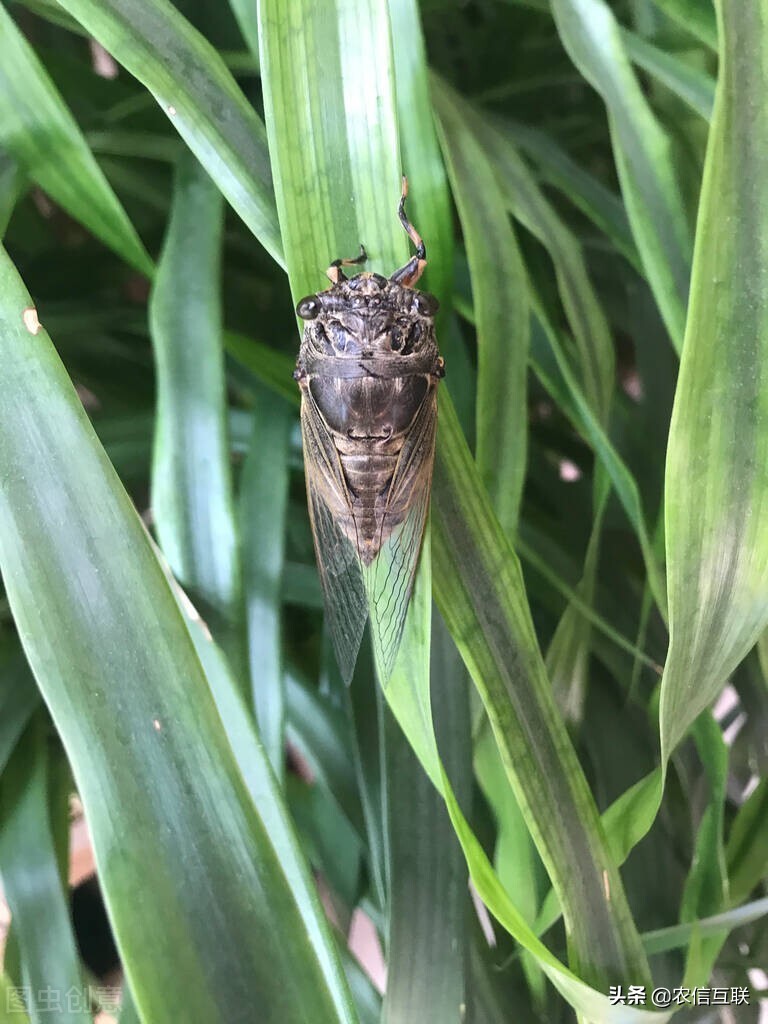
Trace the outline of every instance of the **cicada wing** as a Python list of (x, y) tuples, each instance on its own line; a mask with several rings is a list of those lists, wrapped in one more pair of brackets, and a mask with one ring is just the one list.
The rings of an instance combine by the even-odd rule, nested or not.
[(432, 384), (408, 433), (390, 488), (382, 530), (383, 541), (376, 557), (363, 571), (371, 620), (371, 633), (382, 684), (386, 683), (394, 667), (402, 636), (419, 557), (429, 505), (436, 436), (436, 385)]
[(305, 473), (309, 511), (328, 627), (343, 679), (347, 684), (351, 680), (368, 614), (368, 603), (356, 546), (345, 533), (339, 523), (353, 521), (349, 498), (338, 454), (321, 416), (310, 396), (305, 395), (302, 402), (301, 421), (304, 447)]

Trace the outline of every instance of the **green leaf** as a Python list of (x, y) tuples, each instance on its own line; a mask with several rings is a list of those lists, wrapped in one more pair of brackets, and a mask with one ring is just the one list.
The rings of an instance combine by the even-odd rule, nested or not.
[(527, 405), (526, 394), (529, 318), (526, 274), (502, 194), (491, 166), (474, 134), (464, 105), (445, 86), (436, 85), (433, 94), (439, 119), (441, 141), (463, 232), (472, 283), (478, 350), (476, 459), (481, 475), (506, 534), (514, 536), (526, 469), (527, 439)]
[[(387, 777), (386, 805), (388, 818), (390, 882), (387, 988), (384, 1003), (383, 1024), (406, 1024), (423, 1019), (459, 1023), (470, 996), (466, 974), (469, 907), (466, 864), (441, 795), (434, 787), (391, 713), (387, 711), (386, 743)], [(432, 624), (431, 672), (434, 686), (440, 697), (435, 712), (435, 727), (446, 749), (447, 769), (462, 787), (465, 802), (471, 793), (470, 720), (466, 672), (445, 627), (436, 612)], [(429, 646), (423, 651), (429, 659)]]
[(298, 407), (300, 399), (299, 392), (292, 377), (295, 361), (286, 355), (263, 343), (236, 332), (226, 331), (224, 335), (224, 342), (227, 353), (273, 391), (289, 402)]
[(410, 215), (427, 244), (428, 262), (422, 286), (439, 297), (442, 309), (437, 318), (438, 331), (446, 342), (445, 330), (454, 274), (454, 239), (452, 213), (447, 177), (439, 146), (430, 95), (430, 83), (418, 2), (414, 0), (388, 0), (391, 28), (398, 124), (403, 171), (410, 176)]
[(240, 516), (243, 554), (243, 572), (252, 695), (257, 723), (276, 776), (281, 780), (284, 769), (284, 725), (285, 703), (282, 650), (281, 597), (285, 552), (285, 535), (289, 482), (289, 454), (294, 416), (292, 408), (282, 398), (259, 386), (255, 398), (251, 441), (240, 481)]
[(27, 180), (19, 161), (4, 150), (0, 148), (0, 239), (4, 234), (17, 202), (22, 194)]
[[(726, 908), (728, 901), (728, 879), (723, 841), (729, 752), (720, 727), (710, 713), (705, 712), (698, 719), (692, 731), (698, 754), (704, 768), (709, 788), (709, 798), (700, 822), (695, 842), (693, 861), (683, 889), (680, 915), (682, 922), (715, 915)], [(709, 937), (697, 936), (688, 953), (684, 984), (694, 987), (706, 984), (727, 934), (723, 932)]]
[[(521, 808), (509, 784), (501, 757), (490, 727), (486, 719), (482, 732), (474, 745), (474, 764), (476, 777), (493, 811), (497, 827), (494, 855), (494, 865), (500, 881), (515, 906), (529, 925), (533, 926), (538, 912), (544, 872)], [(536, 960), (528, 951), (523, 950), (522, 967), (535, 1002), (541, 1007), (545, 994), (545, 978)]]
[[(493, 915), (525, 949), (531, 952), (554, 986), (575, 1009), (589, 1020), (603, 1024), (663, 1024), (670, 1016), (624, 1006), (612, 1006), (604, 992), (591, 988), (561, 964), (536, 936), (507, 894), (480, 844), (470, 828), (457, 801), (439, 755), (432, 719), (428, 674), (422, 670), (429, 646), (429, 581), (423, 568), (427, 563), (423, 561), (418, 574), (412, 604), (413, 611), (406, 622), (406, 634), (395, 669), (385, 689), (387, 700), (429, 777), (444, 798), (455, 830), (459, 838), (475, 889)], [(503, 546), (504, 540), (497, 524), (496, 529)], [(440, 558), (435, 558), (435, 567), (439, 572)], [(633, 978), (641, 976), (636, 966)]]
[(718, 44), (718, 36), (715, 9), (711, 0), (655, 0), (656, 5), (666, 14), (684, 28), (710, 47), (716, 51)]
[[(0, 871), (19, 947), (23, 983), (29, 1002), (28, 1008), (34, 1021), (43, 1020), (50, 1010), (65, 1024), (81, 1024), (92, 1019), (83, 1003), (84, 986), (69, 912), (68, 897), (60, 876), (48, 808), (49, 786), (49, 762), (44, 718), (38, 714), (20, 741), (3, 775), (0, 790)], [(75, 996), (70, 1003), (67, 995), (72, 989)]]
[(230, 5), (239, 25), (241, 31), (251, 53), (257, 60), (259, 51), (258, 26), (256, 4), (248, 0), (230, 0)]
[(356, 1024), (356, 1018), (349, 1007), (349, 996), (337, 958), (338, 951), (329, 933), (325, 913), (321, 905), (317, 889), (298, 841), (293, 822), (270, 770), (268, 758), (257, 732), (251, 711), (224, 655), (214, 641), (185, 595), (166, 567), (166, 577), (174, 592), (178, 608), (184, 617), (185, 624), (206, 676), (230, 745), (249, 793), (260, 814), (294, 898), (302, 911), (304, 926), (339, 1011), (339, 1020)]
[(566, 226), (542, 192), (500, 122), (476, 118), (478, 135), (496, 169), (499, 186), (503, 191), (508, 209), (547, 249), (553, 262), (562, 301), (578, 350), (580, 374), (584, 390), (596, 414), (602, 422), (606, 422), (614, 386), (615, 366), (613, 343), (606, 318), (590, 280), (579, 241)]
[(12, 985), (5, 974), (0, 974), (0, 1023), (5, 1024), (30, 1024), (29, 1018), (24, 1008), (23, 994), (18, 986)]
[(0, 650), (0, 775), (39, 701), (39, 695), (25, 658), (18, 645), (4, 638)]
[(641, 90), (624, 49), (620, 30), (610, 9), (604, 0), (552, 0), (552, 8), (562, 40), (572, 59), (587, 80), (601, 95), (607, 108), (615, 159), (628, 216), (647, 277), (674, 345), (679, 351), (684, 333), (690, 270), (690, 233), (670, 151), (669, 140), (657, 122)]
[(727, 856), (729, 879), (729, 891), (732, 902), (738, 903), (747, 898), (768, 873), (768, 779), (763, 778), (739, 810), (731, 826), (727, 848)]
[[(577, 723), (582, 722), (588, 684), (589, 659), (592, 631), (590, 619), (581, 614), (578, 605), (569, 604), (559, 621), (546, 654), (545, 663), (555, 697), (566, 721)], [(603, 468), (595, 475), (592, 528), (587, 546), (581, 578), (576, 587), (581, 602), (590, 606), (594, 604), (601, 540), (607, 503), (610, 492), (610, 482)]]
[(119, 1024), (141, 1024), (130, 987), (124, 978), (121, 993), (121, 1002), (119, 1018), (118, 1017)]
[[(325, 926), (306, 902), (297, 903), (269, 835), (270, 804), (262, 802), (263, 819), (251, 802), (186, 627), (140, 521), (109, 464), (46, 333), (35, 325), (28, 293), (5, 254), (0, 263), (0, 391), (13, 398), (0, 403), (0, 563), (13, 613), (28, 657), (68, 753), (89, 824), (102, 887), (123, 960), (142, 1018), (163, 1019), (172, 992), (174, 1011), (195, 1024), (255, 1015), (295, 1022), (354, 1021)], [(267, 771), (259, 780), (267, 792), (275, 787)]]
[(74, 118), (32, 49), (16, 26), (4, 6), (0, 6), (0, 148), (15, 159), (28, 177), (46, 191), (50, 197), (134, 267), (148, 276), (152, 275), (152, 262), (122, 207), (95, 160)]
[(761, 184), (768, 172), (768, 36), (766, 4), (757, 0), (722, 5), (721, 69), (702, 186), (689, 317), (674, 406), (667, 457), (665, 508), (671, 642), (661, 690), (660, 727), (665, 760), (693, 721), (717, 695), (725, 680), (768, 626), (768, 535), (763, 525), (768, 511), (768, 303), (763, 283), (768, 280), (768, 255), (761, 241), (768, 226), (768, 205)]
[(544, 182), (553, 186), (600, 229), (638, 272), (642, 274), (642, 266), (634, 241), (625, 209), (619, 197), (594, 176), (577, 163), (551, 138), (543, 132), (515, 122), (504, 120), (503, 130), (537, 166), (538, 173)]
[(229, 656), (236, 673), (244, 677), (245, 655), (240, 559), (233, 502), (226, 419), (226, 397), (221, 334), (220, 284), (223, 205), (218, 190), (192, 154), (184, 153), (177, 166), (171, 215), (149, 304), (150, 323), (156, 366), (157, 405), (153, 453), (151, 503), (160, 545), (177, 579), (181, 582)]
[(355, 781), (350, 775), (350, 763), (354, 757), (352, 746), (354, 741), (347, 716), (332, 700), (323, 696), (312, 686), (303, 683), (289, 672), (286, 679), (286, 727), (288, 737), (306, 760), (317, 783), (325, 787), (335, 800), (341, 810), (361, 837), (364, 835), (363, 814)]
[(548, 391), (553, 395), (599, 458), (633, 527), (642, 551), (650, 588), (662, 617), (666, 617), (665, 580), (657, 559), (641, 502), (638, 486), (631, 472), (616, 451), (575, 378), (556, 331), (546, 315), (540, 303), (536, 302), (532, 333), (532, 360), (535, 371)]
[(59, 0), (62, 4), (119, 62), (150, 90), (170, 121), (247, 226), (278, 263), (282, 261), (282, 248), (274, 201), (265, 132), (262, 122), (245, 98), (220, 56), (207, 40), (191, 26), (168, 0)]
[[(367, 2), (355, 4), (264, 0), (259, 9), (262, 79), (265, 92), (265, 113), (275, 180), (275, 190), (293, 300), (318, 289), (324, 270), (334, 258), (354, 256), (362, 242), (368, 251), (370, 268), (389, 275), (408, 258), (407, 239), (395, 216), (401, 176), (394, 106), (394, 77), (389, 48), (389, 27), (385, 7)], [(339, 97), (333, 103), (324, 88), (328, 79), (339, 82)], [(376, 109), (379, 115), (372, 121), (364, 112)], [(307, 196), (307, 182), (315, 183), (312, 196)], [(414, 197), (419, 185), (414, 181)]]
[(716, 935), (724, 930), (729, 931), (758, 920), (768, 913), (768, 897), (744, 905), (712, 917), (649, 932), (643, 935), (643, 943), (649, 955), (656, 955), (667, 950), (685, 947), (695, 932), (700, 936)]
[(640, 36), (627, 30), (622, 30), (622, 37), (627, 54), (632, 61), (669, 89), (705, 120), (710, 119), (714, 102), (715, 82), (712, 77), (672, 55), (650, 44)]
[[(450, 404), (443, 400), (434, 487), (433, 526), (435, 537), (433, 552), (436, 597), (443, 616), (482, 697), (513, 789), (565, 912), (569, 935), (583, 978), (599, 979), (609, 961), (613, 975), (640, 978), (646, 972), (617, 871), (608, 853), (593, 800), (553, 700), (526, 601), (519, 565), (483, 495), (476, 470)], [(594, 983), (606, 985), (605, 976)]]

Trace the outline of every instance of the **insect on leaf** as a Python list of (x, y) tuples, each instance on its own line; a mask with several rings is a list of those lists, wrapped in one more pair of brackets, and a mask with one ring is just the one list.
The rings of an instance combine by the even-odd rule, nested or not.
[(365, 250), (354, 260), (335, 260), (327, 272), (333, 286), (299, 301), (297, 312), (306, 322), (295, 375), (302, 391), (302, 428), (309, 509), (330, 631), (344, 679), (351, 679), (366, 620), (370, 614), (374, 649), (380, 674), (386, 681), (393, 667), (402, 634), (428, 510), (435, 442), (437, 385), (444, 372), (434, 333), (435, 298), (412, 288), (426, 265), (424, 244), (407, 220), (404, 210), (405, 184), (398, 215), (416, 246), (416, 254), (389, 278), (363, 271), (348, 280), (341, 266), (365, 261)]

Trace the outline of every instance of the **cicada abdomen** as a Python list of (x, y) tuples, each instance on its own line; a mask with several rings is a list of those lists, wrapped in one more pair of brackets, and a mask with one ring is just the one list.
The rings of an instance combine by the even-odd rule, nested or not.
[(331, 288), (300, 300), (296, 313), (306, 321), (295, 374), (302, 392), (301, 418), (309, 509), (327, 616), (336, 653), (345, 681), (351, 677), (368, 614), (380, 669), (388, 678), (400, 643), (428, 510), (435, 446), (437, 385), (444, 372), (434, 332), (435, 298), (414, 288), (427, 262), (424, 244), (404, 215), (405, 181), (398, 215), (417, 248), (413, 258), (389, 278), (363, 271), (348, 280), (341, 266), (365, 261), (364, 248), (356, 260), (336, 260), (328, 270)]

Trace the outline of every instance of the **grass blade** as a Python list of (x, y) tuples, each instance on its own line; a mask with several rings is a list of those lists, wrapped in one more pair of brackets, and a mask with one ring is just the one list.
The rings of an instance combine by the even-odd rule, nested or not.
[(479, 137), (496, 170), (499, 185), (504, 194), (507, 207), (514, 216), (543, 243), (552, 258), (562, 301), (577, 347), (584, 390), (597, 416), (606, 423), (614, 386), (615, 366), (613, 343), (606, 318), (588, 275), (581, 247), (544, 195), (500, 123), (478, 118), (476, 122)]
[[(294, 1022), (354, 1021), (310, 937), (313, 927), (328, 935), (306, 904), (297, 904), (261, 817), (249, 797), (185, 625), (138, 517), (106, 458), (46, 333), (31, 314), (32, 302), (8, 257), (0, 261), (0, 408), (0, 561), (11, 607), (34, 672), (66, 748), (90, 826), (99, 873), (122, 958), (142, 1017), (163, 1020), (172, 993), (174, 1013), (196, 1024), (256, 1015)], [(268, 791), (275, 786), (267, 771), (259, 781)]]
[(39, 701), (39, 695), (25, 659), (18, 645), (5, 640), (0, 649), (0, 775)]
[(731, 827), (727, 849), (727, 856), (729, 876), (729, 893), (733, 902), (738, 903), (746, 899), (765, 877), (768, 860), (768, 781), (764, 777), (739, 810)]
[(690, 724), (715, 697), (729, 674), (748, 652), (768, 624), (768, 535), (763, 525), (768, 511), (768, 406), (764, 400), (768, 383), (768, 302), (762, 284), (768, 276), (768, 253), (761, 241), (768, 227), (768, 205), (761, 184), (768, 172), (768, 120), (766, 64), (768, 60), (768, 6), (759, 0), (745, 0), (744, 4), (723, 4), (721, 68), (701, 196), (689, 320), (674, 405), (667, 458), (665, 507), (671, 640), (661, 693), (660, 722), (663, 756), (667, 758)]
[(453, 287), (453, 272), (454, 239), (451, 204), (447, 178), (436, 133), (435, 119), (430, 96), (430, 84), (418, 2), (414, 0), (388, 0), (391, 27), (399, 134), (404, 172), (411, 175), (411, 218), (426, 241), (429, 261), (423, 280), (423, 287), (439, 297), (442, 307), (437, 320), (438, 330), (445, 343), (446, 314)]
[(240, 518), (243, 543), (243, 571), (252, 694), (257, 723), (276, 776), (282, 780), (284, 768), (284, 732), (285, 700), (283, 674), (281, 611), (281, 597), (285, 552), (285, 535), (289, 482), (289, 454), (294, 415), (290, 405), (263, 387), (258, 387), (253, 411), (253, 424), (250, 448), (243, 468), (240, 486)]
[(462, 106), (452, 92), (438, 86), (433, 91), (441, 132), (441, 140), (462, 227), (470, 271), (477, 332), (478, 355), (476, 460), (483, 480), (506, 534), (515, 535), (526, 467), (527, 441), (527, 409), (526, 390), (529, 334), (529, 316), (526, 274), (505, 204), (493, 170), (471, 128)]
[(634, 63), (651, 75), (681, 99), (693, 110), (706, 120), (710, 120), (714, 102), (715, 82), (709, 75), (685, 63), (674, 56), (654, 46), (635, 33), (623, 30), (622, 37), (627, 54)]
[(716, 50), (718, 45), (717, 25), (714, 6), (711, 0), (655, 0), (656, 5), (666, 14), (712, 49)]
[(595, 177), (578, 164), (555, 141), (542, 131), (515, 122), (505, 121), (502, 129), (536, 165), (538, 173), (543, 182), (551, 185), (596, 225), (611, 241), (615, 247), (639, 273), (643, 272), (625, 209), (619, 197)]
[(0, 148), (15, 158), (28, 177), (39, 185), (55, 201), (129, 263), (148, 277), (152, 274), (152, 262), (122, 207), (93, 156), (74, 118), (34, 52), (17, 27), (5, 7), (0, 4), (0, 47), (3, 57), (0, 63)]
[[(275, 190), (293, 299), (318, 289), (325, 269), (334, 258), (355, 255), (361, 242), (368, 248), (369, 268), (388, 274), (408, 259), (408, 243), (395, 215), (401, 176), (394, 106), (394, 77), (389, 49), (389, 27), (384, 7), (366, 2), (352, 5), (311, 2), (264, 0), (260, 6), (260, 38), (266, 120), (275, 177)], [(332, 104), (323, 87), (329, 76), (342, 83), (339, 100)], [(306, 196), (306, 182), (317, 182), (314, 196)], [(364, 111), (377, 108), (379, 115), (372, 123)]]
[[(444, 803), (390, 712), (385, 748), (388, 763), (386, 804), (388, 817), (391, 884), (387, 988), (384, 1004), (383, 1024), (406, 1024), (420, 1020), (460, 1021), (469, 996), (466, 972), (469, 911), (467, 868)], [(435, 613), (432, 624), (431, 669), (433, 682), (440, 696), (435, 715), (435, 728), (443, 741), (448, 770), (453, 778), (461, 782), (465, 802), (471, 790), (470, 749), (470, 720), (466, 673), (445, 626)]]
[[(386, 687), (387, 700), (429, 777), (444, 798), (455, 830), (461, 843), (473, 883), (480, 897), (500, 924), (531, 954), (556, 988), (573, 1007), (588, 1020), (606, 1024), (662, 1024), (671, 1014), (657, 1014), (627, 1006), (613, 1007), (604, 992), (590, 987), (560, 963), (536, 936), (512, 902), (492, 868), (483, 849), (470, 828), (457, 801), (440, 759), (433, 725), (428, 677), (418, 666), (426, 657), (429, 644), (429, 604), (422, 599), (429, 594), (428, 579), (422, 565), (412, 601), (414, 610), (407, 622), (407, 641), (402, 646), (397, 666)], [(498, 524), (496, 530), (501, 546), (505, 543)], [(440, 571), (440, 558), (436, 557), (435, 568)], [(467, 464), (472, 465), (468, 451)], [(636, 966), (633, 977), (639, 976)], [(451, 407), (451, 419), (456, 420)]]
[(274, 202), (264, 126), (243, 95), (219, 54), (182, 16), (168, 0), (61, 0), (61, 4), (129, 71), (148, 88), (185, 142), (209, 173), (225, 197), (276, 262), (282, 262), (282, 249)]
[(619, 28), (608, 5), (601, 0), (553, 0), (553, 12), (562, 40), (572, 59), (583, 75), (601, 95), (607, 107), (616, 164), (629, 219), (646, 274), (673, 343), (679, 352), (684, 332), (690, 271), (691, 248), (689, 228), (670, 153), (669, 141), (657, 122), (640, 88), (624, 49)]
[(22, 994), (18, 990), (18, 986), (13, 986), (5, 974), (0, 974), (0, 1023), (5, 1024), (30, 1024), (29, 1017), (25, 1011)]
[[(61, 879), (49, 814), (49, 762), (44, 718), (38, 714), (20, 741), (3, 775), (0, 790), (0, 871), (7, 900), (13, 916), (13, 927), (19, 946), (24, 989), (30, 1002), (27, 1008), (36, 1021), (52, 1010), (63, 1024), (84, 1024), (92, 1018), (83, 1004), (84, 986), (70, 917), (68, 894)], [(74, 990), (75, 998), (68, 1001), (69, 990)]]
[(191, 153), (182, 154), (176, 170), (172, 210), (150, 300), (150, 324), (156, 363), (157, 407), (153, 453), (151, 503), (160, 544), (174, 574), (189, 594), (230, 658), (236, 673), (245, 681), (244, 627), (238, 539), (233, 506), (226, 417), (226, 396), (221, 336), (220, 271), (223, 205), (219, 191)]
[[(435, 479), (435, 501), (433, 513), (435, 586), (438, 604), (485, 704), (508, 776), (565, 911), (567, 926), (582, 976), (605, 988), (604, 972), (610, 962), (614, 976), (640, 977), (646, 970), (616, 868), (608, 854), (594, 803), (554, 703), (531, 622), (518, 564), (482, 494), (475, 469), (450, 405), (443, 402)], [(606, 877), (611, 898), (606, 899)], [(535, 745), (526, 739), (535, 735)]]

